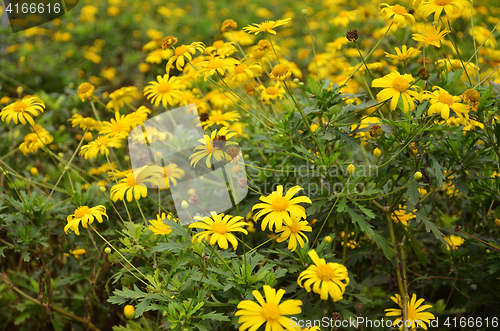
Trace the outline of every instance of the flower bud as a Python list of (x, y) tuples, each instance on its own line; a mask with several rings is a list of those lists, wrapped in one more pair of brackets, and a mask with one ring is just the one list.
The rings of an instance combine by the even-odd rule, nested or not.
[(294, 78), (293, 81), (293, 83), (297, 84), (301, 81), (297, 78)]
[(353, 164), (349, 164), (348, 168), (347, 168), (350, 175), (353, 175), (355, 171), (355, 166)]
[(423, 176), (421, 172), (417, 172), (414, 174), (414, 178), (417, 180), (420, 180)]
[(378, 148), (376, 148), (373, 153), (373, 155), (377, 158), (379, 158), (381, 155), (381, 150)]
[(124, 308), (124, 314), (127, 319), (133, 319), (135, 315), (135, 307), (131, 305), (126, 305)]
[(32, 167), (30, 170), (31, 174), (34, 176), (38, 176), (39, 172), (38, 174), (38, 169), (36, 167)]
[(301, 12), (302, 15), (305, 16), (308, 14), (308, 10), (306, 9), (302, 9)]
[(183, 200), (181, 204), (181, 207), (184, 209), (188, 209), (189, 207), (189, 203), (185, 200)]
[(332, 241), (332, 240), (331, 236), (328, 236), (324, 238), (325, 242), (327, 243), (331, 243)]
[(110, 254), (111, 252), (111, 248), (110, 247), (106, 247), (104, 250), (104, 251), (106, 254)]
[(86, 141), (91, 141), (93, 137), (91, 132), (86, 132), (83, 137)]
[(106, 192), (106, 187), (102, 186), (98, 189), (103, 193)]

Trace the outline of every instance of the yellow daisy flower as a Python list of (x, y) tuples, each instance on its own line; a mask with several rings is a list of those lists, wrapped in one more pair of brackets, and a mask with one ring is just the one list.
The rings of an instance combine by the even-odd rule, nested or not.
[[(300, 287), (304, 287), (309, 293), (311, 290), (311, 285), (313, 285), (313, 292), (319, 294), (322, 300), (327, 300), (330, 295), (335, 302), (342, 299), (346, 288), (350, 281), (346, 267), (337, 263), (326, 263), (324, 259), (320, 259), (315, 250), (311, 250), (308, 254), (315, 264), (310, 266), (300, 274), (297, 281)], [(304, 286), (301, 284), (305, 280)]]
[(191, 161), (190, 165), (195, 167), (199, 161), (205, 157), (207, 157), (205, 163), (207, 168), (211, 168), (211, 159), (215, 157), (215, 160), (220, 161), (224, 159), (229, 161), (232, 160), (231, 156), (223, 150), (224, 147), (234, 145), (239, 145), (235, 142), (229, 141), (228, 140), (236, 135), (236, 133), (231, 132), (225, 127), (221, 129), (213, 131), (210, 136), (206, 135), (198, 141), (202, 144), (196, 147), (193, 154), (189, 158)]
[(40, 125), (35, 124), (32, 129), (33, 132), (26, 135), (23, 143), (18, 147), (25, 156), (29, 153), (36, 153), (39, 149), (52, 143), (54, 139), (52, 135)]
[[(408, 226), (408, 221), (417, 218), (415, 217), (417, 216), (410, 212), (407, 212), (405, 207), (401, 205), (399, 205), (397, 210), (394, 210), (392, 216), (391, 214), (392, 221), (396, 222), (400, 221), (404, 226)], [(414, 209), (413, 212), (417, 212), (417, 209)]]
[(223, 112), (219, 110), (215, 110), (210, 112), (207, 120), (202, 123), (205, 130), (213, 125), (222, 125), (228, 127), (230, 126), (230, 122), (238, 121), (241, 117), (239, 113), (236, 111)]
[(245, 32), (240, 30), (240, 31), (225, 32), (223, 33), (223, 37), (227, 40), (233, 42), (237, 42), (242, 46), (249, 46), (253, 44), (255, 39), (255, 37)]
[(158, 213), (156, 216), (157, 220), (150, 220), (148, 221), (152, 224), (147, 227), (155, 234), (166, 235), (167, 235), (173, 231), (169, 226), (161, 221), (166, 219), (166, 218), (170, 220), (172, 219), (170, 214), (166, 216), (166, 214), (162, 212), (161, 217)]
[(406, 8), (402, 6), (397, 4), (393, 6), (386, 3), (383, 3), (379, 5), (380, 14), (387, 20), (391, 20), (400, 27), (403, 27), (407, 25), (411, 25), (415, 23), (415, 19), (413, 15), (407, 12)]
[(121, 142), (122, 136), (111, 136), (107, 135), (105, 136), (99, 136), (93, 141), (88, 144), (81, 147), (80, 155), (84, 155), (85, 159), (93, 159), (97, 157), (98, 153), (107, 156), (109, 155), (109, 148), (121, 148)]
[(138, 200), (142, 197), (147, 197), (147, 184), (157, 186), (161, 177), (159, 171), (160, 167), (149, 167), (147, 166), (140, 170), (126, 174), (124, 178), (119, 181), (119, 183), (114, 185), (111, 189), (110, 196), (113, 201), (122, 200), (127, 199), (130, 203), (133, 199)]
[(89, 223), (91, 225), (96, 218), (100, 224), (104, 221), (102, 215), (109, 219), (106, 213), (106, 208), (102, 205), (98, 205), (98, 206), (90, 208), (87, 206), (81, 206), (76, 209), (74, 213), (68, 216), (67, 219), (68, 224), (64, 228), (65, 233), (68, 234), (68, 230), (72, 230), (76, 235), (80, 235), (79, 229), (80, 221), (83, 227), (87, 228)]
[(426, 26), (422, 34), (414, 34), (412, 35), (412, 39), (418, 42), (434, 46), (438, 48), (442, 47), (441, 46), (441, 41), (446, 35), (450, 33), (450, 31), (446, 29), (442, 31), (439, 30), (442, 28), (431, 25), (430, 26)]
[(213, 56), (207, 61), (200, 62), (197, 66), (199, 70), (195, 73), (195, 77), (202, 75), (204, 76), (204, 80), (207, 81), (208, 77), (209, 77), (217, 73), (221, 76), (224, 76), (227, 71), (232, 69), (239, 64), (239, 61), (233, 58), (223, 58), (217, 54)]
[(452, 235), (444, 237), (444, 239), (448, 244), (446, 248), (448, 250), (452, 249), (453, 250), (459, 249), (457, 248), (462, 245), (465, 241), (462, 237), (454, 235)]
[(285, 225), (280, 228), (276, 230), (276, 233), (282, 232), (281, 233), (279, 238), (277, 238), (277, 242), (282, 242), (288, 239), (290, 239), (288, 246), (288, 249), (293, 252), (297, 247), (297, 241), (302, 249), (304, 246), (304, 242), (302, 236), (308, 243), (308, 237), (302, 232), (311, 232), (312, 228), (309, 226), (307, 221), (301, 221), (296, 217), (292, 217), (292, 226)]
[(474, 31), (474, 37), (479, 44), (481, 44), (485, 41), (484, 46), (489, 47), (493, 49), (495, 49), (497, 45), (497, 42), (493, 34), (490, 35), (491, 31), (481, 26), (474, 26), (474, 29), (469, 30), (469, 33), (472, 37)]
[(177, 185), (177, 179), (181, 179), (185, 174), (185, 171), (177, 166), (177, 165), (173, 163), (169, 163), (166, 167), (162, 167), (165, 180), (166, 187), (164, 188), (169, 189), (170, 187), (170, 183), (172, 183), (174, 187), (175, 186)]
[(82, 130), (87, 131), (100, 130), (102, 123), (90, 117), (83, 117), (82, 115), (78, 114), (73, 114), (71, 118), (69, 119), (70, 123), (71, 121), (72, 127), (79, 126)]
[(338, 13), (337, 17), (336, 17), (330, 20), (329, 19), (329, 23), (334, 25), (337, 26), (341, 26), (345, 28), (349, 25), (349, 23), (357, 20), (358, 19), (358, 15), (356, 10), (346, 11), (348, 10), (343, 10)]
[(266, 104), (269, 104), (270, 99), (271, 100), (275, 100), (277, 99), (282, 100), (285, 93), (286, 93), (285, 89), (281, 86), (281, 82), (279, 81), (274, 84), (274, 86), (270, 86), (266, 88), (265, 86), (261, 85), (257, 87), (257, 90), (261, 91), (261, 101)]
[(219, 54), (220, 57), (224, 57), (229, 56), (237, 52), (237, 50), (233, 42), (224, 42), (223, 40), (219, 40), (217, 41), (216, 41), (210, 46), (205, 49), (205, 54), (207, 55), (211, 55), (214, 53)]
[(86, 254), (86, 250), (84, 249), (76, 249), (74, 250), (70, 250), (69, 252), (74, 255), (74, 256), (77, 260), (79, 257), (80, 256)]
[(248, 235), (248, 231), (243, 227), (249, 225), (243, 221), (243, 217), (239, 216), (234, 217), (230, 215), (218, 214), (215, 211), (210, 212), (211, 217), (207, 217), (195, 216), (194, 219), (203, 222), (196, 222), (189, 225), (189, 228), (200, 228), (206, 230), (196, 234), (193, 238), (193, 242), (197, 239), (199, 244), (204, 239), (212, 245), (213, 245), (217, 242), (218, 246), (223, 249), (228, 249), (228, 242), (232, 244), (234, 251), (238, 245), (238, 239), (230, 232), (241, 232)]
[(176, 68), (181, 72), (187, 61), (192, 61), (192, 57), (196, 52), (197, 50), (203, 53), (205, 49), (205, 45), (201, 42), (194, 42), (189, 45), (183, 45), (179, 46), (175, 49), (174, 54), (169, 60), (166, 66), (167, 75), (169, 73), (170, 69), (174, 68), (174, 61)]
[(249, 300), (243, 300), (238, 304), (235, 316), (240, 316), (237, 322), (241, 324), (238, 331), (244, 331), (248, 329), (252, 331), (256, 330), (265, 323), (265, 331), (282, 331), (285, 329), (291, 331), (295, 331), (290, 319), (287, 315), (294, 315), (302, 313), (300, 306), (302, 305), (302, 300), (287, 300), (280, 304), (280, 302), (286, 290), (281, 289), (277, 291), (268, 285), (263, 285), (266, 301), (258, 290), (254, 290), (252, 293), (257, 302)]
[(161, 102), (164, 108), (168, 105), (173, 106), (179, 103), (179, 101), (182, 97), (182, 90), (186, 89), (186, 85), (182, 84), (181, 79), (177, 77), (173, 76), (169, 77), (166, 73), (164, 76), (157, 76), (157, 81), (151, 81), (144, 89), (144, 94), (148, 100), (151, 99), (151, 101), (155, 106), (159, 106)]
[(435, 85), (433, 92), (427, 92), (424, 98), (430, 100), (431, 105), (428, 110), (428, 115), (440, 114), (443, 119), (446, 120), (450, 117), (450, 109), (454, 111), (459, 117), (463, 117), (464, 114), (468, 120), (468, 110), (467, 105), (459, 102), (463, 100), (458, 96), (453, 96), (443, 89)]
[(110, 121), (103, 121), (101, 129), (98, 133), (102, 135), (117, 136), (127, 136), (130, 132), (132, 128), (132, 124), (130, 118), (124, 115), (121, 115), (117, 110), (115, 113), (115, 119), (110, 119)]
[[(397, 326), (401, 329), (403, 329), (403, 323), (411, 320), (411, 328), (412, 330), (418, 327), (421, 327), (427, 330), (427, 325), (424, 323), (429, 323), (429, 319), (434, 319), (435, 317), (432, 313), (423, 311), (429, 308), (432, 308), (432, 305), (426, 305), (420, 306), (426, 300), (422, 298), (417, 300), (416, 294), (413, 294), (411, 300), (408, 301), (408, 306), (407, 310), (408, 314), (408, 317), (407, 321), (403, 321), (402, 318), (402, 309), (385, 309), (386, 313), (386, 316), (400, 316), (393, 322), (393, 326)], [(398, 306), (402, 308), (402, 300), (401, 295), (397, 294), (390, 299), (395, 302)]]
[(276, 80), (282, 81), (291, 76), (292, 73), (291, 72), (289, 68), (284, 64), (277, 64), (273, 69), (270, 74), (270, 76), (273, 80), (278, 81)]
[(421, 51), (417, 49), (412, 47), (408, 48), (407, 47), (406, 45), (403, 45), (401, 50), (397, 47), (395, 47), (396, 53), (396, 55), (395, 55), (385, 52), (385, 56), (391, 58), (401, 61), (403, 61), (407, 60), (412, 57), (413, 57), (421, 52)]
[(19, 122), (23, 124), (29, 123), (34, 126), (33, 118), (44, 112), (45, 105), (42, 100), (36, 97), (32, 96), (27, 96), (22, 99), (15, 102), (3, 108), (0, 112), (0, 119), (8, 124), (12, 119), (15, 124)]
[(262, 220), (261, 229), (264, 231), (268, 224), (271, 231), (275, 225), (277, 230), (280, 230), (284, 223), (289, 226), (293, 226), (292, 217), (293, 216), (299, 219), (306, 218), (305, 208), (297, 204), (300, 203), (312, 203), (312, 201), (306, 196), (293, 197), (297, 192), (304, 189), (297, 185), (288, 190), (285, 196), (283, 196), (283, 186), (279, 185), (276, 191), (273, 192), (266, 197), (262, 196), (259, 199), (264, 203), (258, 203), (252, 207), (252, 211), (255, 209), (262, 209), (253, 217), (257, 221), (261, 216), (268, 215)]
[(87, 82), (83, 82), (85, 83), (80, 84), (78, 88), (78, 92), (77, 93), (83, 103), (85, 100), (90, 98), (92, 95), (94, 90), (94, 86), (91, 84)]
[(126, 115), (126, 117), (130, 122), (132, 128), (134, 128), (138, 125), (140, 125), (146, 121), (148, 116), (151, 112), (151, 110), (144, 106), (140, 106), (135, 112), (130, 113)]
[(145, 61), (146, 62), (148, 63), (159, 64), (164, 60), (168, 60), (174, 53), (175, 52), (171, 49), (158, 49), (151, 52), (146, 56)]
[(445, 15), (448, 19), (452, 19), (456, 16), (453, 13), (455, 9), (462, 13), (465, 9), (470, 7), (470, 2), (467, 0), (425, 0), (419, 4), (417, 11), (420, 15), (425, 18), (434, 12), (434, 21), (439, 21), (440, 14), (444, 11)]
[(123, 87), (115, 91), (108, 96), (112, 99), (107, 103), (107, 108), (112, 110), (117, 111), (125, 105), (125, 104), (130, 103), (134, 100), (137, 100), (141, 98), (141, 95), (138, 90), (134, 85), (129, 87)]
[(420, 100), (421, 98), (420, 93), (414, 90), (414, 87), (409, 87), (413, 79), (412, 75), (408, 74), (401, 75), (399, 72), (395, 71), (381, 78), (376, 79), (372, 81), (372, 87), (378, 87), (384, 89), (376, 95), (378, 103), (384, 101), (391, 99), (391, 109), (395, 110), (398, 104), (400, 97), (403, 99), (403, 107), (405, 113), (414, 109), (415, 107), (414, 99)]
[[(249, 65), (243, 62), (239, 64), (228, 70), (230, 76), (232, 80), (239, 84), (245, 84), (251, 79), (257, 76), (260, 76), (262, 71), (262, 67), (257, 63)], [(231, 81), (227, 82), (230, 83)]]
[(242, 29), (248, 33), (253, 33), (256, 35), (260, 33), (261, 32), (265, 32), (270, 33), (275, 35), (277, 33), (273, 30), (277, 27), (288, 23), (291, 19), (292, 18), (287, 18), (283, 20), (271, 21), (266, 21), (259, 24), (255, 23), (246, 27), (242, 27), (244, 28)]

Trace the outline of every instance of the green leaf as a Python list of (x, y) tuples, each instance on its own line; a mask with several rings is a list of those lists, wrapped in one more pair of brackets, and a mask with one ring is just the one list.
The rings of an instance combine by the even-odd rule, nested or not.
[(338, 212), (343, 212), (345, 209), (347, 204), (347, 200), (346, 198), (342, 198), (337, 204), (337, 208), (336, 208)]
[(392, 247), (392, 243), (388, 241), (388, 240), (377, 233), (374, 233), (372, 237), (376, 243), (378, 247), (382, 250), (387, 259), (393, 263), (395, 266), (396, 264), (396, 256), (393, 248)]
[(144, 311), (149, 310), (148, 307), (149, 307), (152, 300), (153, 299), (147, 299), (147, 298), (143, 300), (136, 306), (135, 317), (136, 318), (137, 318), (143, 315)]
[(217, 313), (212, 311), (206, 314), (199, 316), (199, 318), (204, 319), (219, 321), (229, 321), (229, 318), (222, 313)]
[(427, 232), (432, 232), (438, 240), (440, 240), (443, 244), (447, 244), (445, 240), (444, 241), (444, 236), (443, 234), (436, 225), (435, 223), (430, 220), (424, 215), (418, 211), (415, 213), (416, 217), (416, 221), (419, 223), (423, 221), (426, 228)]
[(375, 214), (372, 210), (357, 203), (353, 201), (354, 204), (359, 207), (362, 212), (371, 219), (373, 219), (375, 218)]
[(375, 233), (374, 232), (372, 227), (361, 215), (357, 214), (354, 210), (349, 207), (346, 206), (345, 209), (348, 213), (350, 216), (352, 221), (358, 225), (361, 231), (367, 234), (371, 237), (373, 237)]
[(415, 205), (417, 204), (419, 200), (418, 183), (419, 182), (415, 181), (409, 185), (407, 191), (406, 190), (406, 195), (407, 195), (411, 204)]

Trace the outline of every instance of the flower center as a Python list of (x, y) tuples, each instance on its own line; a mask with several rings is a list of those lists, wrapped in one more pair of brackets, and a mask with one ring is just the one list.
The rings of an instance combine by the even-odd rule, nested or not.
[(271, 207), (274, 211), (279, 212), (286, 210), (289, 206), (289, 200), (284, 197), (278, 197), (273, 200)]
[(109, 138), (105, 136), (103, 136), (98, 138), (97, 137), (96, 142), (95, 140), (97, 146), (100, 147), (103, 145), (105, 145), (109, 142)]
[(90, 213), (90, 211), (88, 207), (86, 206), (81, 206), (75, 210), (75, 218), (81, 218), (85, 215)]
[(213, 139), (212, 143), (214, 148), (223, 148), (226, 144), (226, 137), (222, 135), (218, 135)]
[(91, 90), (92, 87), (93, 86), (88, 83), (83, 83), (79, 86), (78, 91), (79, 94), (84, 94)]
[(243, 72), (247, 69), (247, 65), (245, 64), (240, 64), (235, 67), (235, 74), (239, 74)]
[(403, 77), (398, 77), (394, 79), (392, 83), (392, 87), (397, 91), (399, 92), (403, 92), (405, 90), (409, 87), (409, 82)]
[(414, 307), (410, 305), (408, 305), (408, 319), (411, 320), (417, 320), (417, 313)]
[(435, 0), (435, 4), (439, 6), (443, 6), (447, 5), (451, 2), (453, 1), (451, 0)]
[(441, 102), (450, 106), (454, 104), (454, 100), (452, 96), (448, 93), (446, 92), (442, 92), (444, 93), (441, 93), (438, 100)]
[(399, 5), (394, 5), (392, 9), (395, 13), (399, 15), (403, 15), (407, 13), (405, 8), (403, 6)]
[(221, 59), (217, 59), (215, 60), (210, 62), (207, 66), (207, 68), (212, 69), (217, 69), (223, 66), (223, 61)]
[(266, 93), (270, 95), (277, 95), (279, 93), (278, 89), (272, 86), (266, 89)]
[(158, 84), (157, 89), (159, 93), (168, 93), (171, 89), (171, 87), (169, 83), (167, 82), (162, 82)]
[(28, 106), (27, 104), (22, 101), (19, 101), (14, 104), (14, 111), (17, 112), (24, 112)]
[(263, 31), (268, 31), (273, 29), (274, 27), (274, 22), (271, 22), (267, 21), (269, 22), (264, 22), (260, 24), (260, 30)]
[(333, 279), (335, 274), (335, 270), (329, 265), (328, 264), (324, 264), (324, 265), (317, 266), (317, 270), (316, 271), (317, 277), (321, 279), (322, 280), (329, 280)]
[(289, 72), (289, 68), (285, 65), (283, 64), (279, 64), (275, 66), (272, 71), (272, 74), (278, 77), (280, 77), (284, 76)]
[(211, 230), (216, 233), (221, 234), (225, 234), (227, 233), (229, 229), (226, 223), (222, 223), (216, 222), (211, 226)]
[(300, 232), (301, 228), (300, 223), (299, 225), (299, 221), (294, 221), (292, 225), (293, 226), (289, 226), (289, 230), (293, 233), (295, 233), (295, 234)]
[(183, 55), (184, 53), (188, 51), (188, 46), (184, 45), (182, 45), (177, 48), (176, 47), (175, 54), (178, 58), (179, 57)]
[(127, 177), (126, 182), (128, 186), (132, 186), (131, 187), (136, 185), (136, 182), (134, 174), (129, 174)]
[(276, 303), (272, 303), (270, 302), (262, 305), (262, 308), (261, 313), (263, 318), (267, 321), (274, 321), (278, 320), (281, 315), (281, 313), (279, 307)]
[(270, 49), (271, 47), (271, 46), (270, 42), (264, 39), (263, 39), (259, 41), (257, 45), (260, 50)]

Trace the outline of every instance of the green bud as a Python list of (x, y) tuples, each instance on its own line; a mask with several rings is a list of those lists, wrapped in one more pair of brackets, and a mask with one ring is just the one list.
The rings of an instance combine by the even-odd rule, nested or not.
[(110, 247), (106, 247), (104, 250), (104, 251), (106, 254), (110, 254), (111, 252), (111, 248)]

